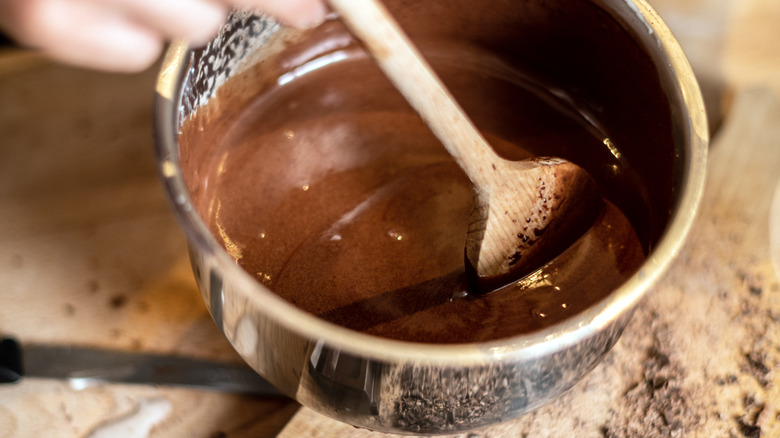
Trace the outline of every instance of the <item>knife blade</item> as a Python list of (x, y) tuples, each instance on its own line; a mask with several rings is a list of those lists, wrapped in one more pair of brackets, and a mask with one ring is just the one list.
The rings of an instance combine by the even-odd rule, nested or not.
[(0, 340), (0, 383), (14, 383), (25, 377), (67, 379), (74, 388), (82, 388), (98, 382), (189, 387), (271, 397), (285, 396), (248, 366), (179, 356), (111, 350), (76, 346), (64, 346), (37, 344), (23, 344), (12, 338), (7, 337)]

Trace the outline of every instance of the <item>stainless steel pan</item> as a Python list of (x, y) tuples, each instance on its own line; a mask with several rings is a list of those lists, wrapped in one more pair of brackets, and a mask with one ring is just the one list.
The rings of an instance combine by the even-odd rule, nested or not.
[[(552, 9), (578, 26), (535, 29), (535, 42), (550, 45), (527, 53), (531, 61), (543, 66), (545, 56), (588, 56), (570, 51), (565, 38), (584, 38), (598, 33), (605, 19), (624, 27), (626, 37), (640, 46), (647, 55), (640, 60), (615, 52), (615, 41), (587, 49), (598, 55), (611, 54), (614, 63), (584, 66), (577, 85), (595, 96), (604, 95), (604, 115), (617, 118), (626, 116), (645, 135), (635, 137), (628, 151), (640, 165), (652, 201), (653, 247), (646, 262), (638, 272), (607, 298), (575, 317), (539, 331), (496, 342), (450, 345), (428, 345), (380, 339), (333, 325), (295, 308), (241, 270), (210, 234), (193, 205), (180, 167), (177, 135), (182, 119), (208, 105), (216, 90), (231, 77), (273, 52), (290, 31), (263, 17), (234, 12), (223, 33), (204, 49), (192, 49), (183, 44), (173, 44), (168, 53), (157, 84), (156, 119), (157, 153), (164, 186), (189, 240), (193, 271), (214, 320), (244, 359), (259, 373), (286, 394), (321, 413), (354, 425), (380, 431), (430, 434), (464, 431), (498, 422), (529, 412), (562, 394), (595, 367), (616, 342), (640, 299), (656, 282), (682, 246), (702, 194), (708, 138), (705, 113), (698, 85), (681, 49), (667, 27), (644, 0), (575, 0), (557, 2), (515, 1), (526, 17), (518, 26), (534, 23), (535, 15)], [(655, 127), (646, 125), (655, 117), (644, 96), (666, 102), (664, 122)], [(387, 1), (394, 8), (406, 8), (423, 15), (429, 2)], [(595, 4), (596, 15), (574, 17), (576, 4)], [(492, 1), (452, 0), (451, 7), (491, 6)], [(671, 182), (666, 185), (653, 181), (659, 173)]]

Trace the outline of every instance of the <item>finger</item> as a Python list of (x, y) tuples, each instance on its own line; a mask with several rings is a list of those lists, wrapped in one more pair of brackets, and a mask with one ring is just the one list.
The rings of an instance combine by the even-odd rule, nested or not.
[(203, 45), (213, 38), (224, 23), (228, 10), (227, 6), (218, 0), (91, 0), (103, 3), (108, 7), (114, 8), (119, 12), (128, 16), (139, 23), (155, 30), (162, 35), (169, 38), (183, 39), (194, 45)]
[(248, 8), (263, 12), (274, 17), (283, 23), (296, 27), (303, 28), (315, 27), (324, 21), (326, 16), (329, 11), (324, 0), (222, 0), (235, 7)]
[(117, 13), (91, 1), (77, 0), (4, 0), (16, 3), (10, 14), (14, 22), (12, 31), (21, 43), (39, 48), (54, 58), (74, 65), (111, 71), (139, 71), (151, 65), (157, 58), (162, 49), (162, 40), (157, 34)]

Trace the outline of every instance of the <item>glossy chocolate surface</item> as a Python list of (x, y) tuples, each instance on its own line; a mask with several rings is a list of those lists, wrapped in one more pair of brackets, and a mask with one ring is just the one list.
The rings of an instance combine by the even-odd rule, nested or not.
[[(216, 238), (246, 271), (290, 302), (333, 323), (379, 336), (416, 342), (457, 343), (499, 339), (545, 327), (581, 311), (607, 295), (638, 269), (657, 234), (672, 195), (663, 193), (674, 177), (670, 166), (660, 173), (655, 168), (673, 153), (670, 140), (654, 130), (669, 122), (662, 95), (655, 94), (630, 110), (615, 111), (628, 85), (592, 76), (603, 67), (590, 65), (611, 50), (638, 61), (635, 80), (652, 79), (652, 70), (618, 23), (607, 20), (603, 35), (587, 35), (569, 43), (591, 48), (559, 57), (549, 30), (551, 23), (575, 25), (577, 12), (605, 19), (595, 7), (577, 3), (582, 10), (560, 14), (547, 2), (493, 2), (489, 11), (479, 11), (465, 2), (390, 2), (391, 7), (464, 108), (500, 154), (513, 160), (539, 155), (561, 156), (585, 167), (600, 184), (606, 202), (592, 229), (566, 252), (518, 284), (478, 298), (469, 296), (465, 286), (463, 249), (467, 219), (472, 200), (472, 186), (427, 128), (337, 21), (331, 21), (277, 55), (229, 81), (206, 108), (184, 123), (180, 140), (183, 166), (195, 204)], [(625, 125), (637, 108), (653, 112), (638, 123)], [(545, 29), (546, 40), (533, 33), (534, 28)], [(654, 144), (656, 154), (648, 153), (646, 143)], [(559, 32), (575, 34), (576, 26)], [(578, 70), (570, 63), (584, 62)], [(635, 90), (637, 96), (651, 91)]]

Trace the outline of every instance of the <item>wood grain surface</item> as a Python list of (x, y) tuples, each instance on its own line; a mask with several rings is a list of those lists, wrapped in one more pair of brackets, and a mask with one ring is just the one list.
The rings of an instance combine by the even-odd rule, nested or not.
[[(185, 240), (163, 194), (154, 166), (152, 131), (152, 103), (156, 69), (134, 76), (108, 75), (64, 67), (23, 51), (0, 54), (0, 300), (0, 334), (16, 336), (20, 341), (166, 353), (229, 361), (240, 360), (214, 325), (197, 290), (187, 261)], [(166, 401), (168, 413), (151, 428), (151, 436), (192, 437), (253, 437), (274, 436), (299, 407), (293, 401), (255, 398), (193, 390), (106, 385), (77, 389), (63, 382), (30, 379), (16, 385), (0, 386), (0, 437), (76, 437), (85, 436), (156, 401)], [(144, 423), (139, 416), (133, 424)]]
[[(618, 345), (591, 375), (552, 405), (489, 430), (476, 431), (471, 437), (670, 437), (780, 437), (780, 287), (775, 267), (780, 264), (780, 5), (777, 0), (652, 0), (686, 49), (703, 87), (715, 131), (707, 192), (695, 229), (676, 264), (642, 304)], [(155, 69), (133, 76), (101, 74), (57, 65), (34, 54), (16, 51), (0, 53), (0, 319), (0, 332), (28, 341), (180, 354), (229, 361), (240, 360), (211, 322), (189, 271), (185, 240), (165, 200), (154, 169), (151, 108)], [(192, 390), (106, 384), (77, 389), (59, 381), (28, 379), (20, 384), (0, 387), (0, 437), (83, 437), (125, 433), (153, 437), (382, 437), (322, 417), (291, 402)]]

